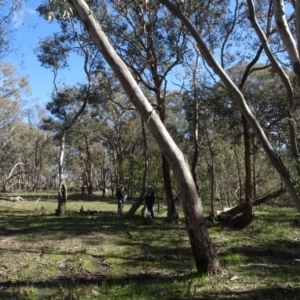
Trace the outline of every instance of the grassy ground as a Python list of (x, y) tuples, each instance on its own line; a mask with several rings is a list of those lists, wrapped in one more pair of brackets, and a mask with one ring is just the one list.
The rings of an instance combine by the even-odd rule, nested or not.
[[(171, 224), (165, 222), (165, 207), (156, 213), (157, 217), (154, 225), (149, 226), (143, 225), (139, 212), (133, 220), (116, 214), (117, 205), (115, 199), (96, 197), (90, 198), (71, 194), (67, 204), (68, 214), (64, 217), (57, 217), (53, 213), (56, 208), (56, 193), (22, 194), (26, 201), (14, 202), (0, 200), (0, 299), (53, 299), (63, 300), (70, 299), (241, 299), (300, 299), (300, 242), (299, 217), (294, 208), (262, 206), (255, 211), (255, 219), (247, 228), (237, 230), (223, 227), (219, 225), (209, 226), (209, 230), (225, 272), (221, 275), (199, 277), (195, 268), (182, 216), (179, 222)], [(94, 216), (81, 216), (78, 212), (82, 204), (86, 210), (100, 209), (99, 214)], [(128, 201), (125, 207), (125, 212), (131, 206), (132, 202)], [(40, 196), (40, 202), (33, 202)], [(13, 196), (1, 194), (0, 196)]]

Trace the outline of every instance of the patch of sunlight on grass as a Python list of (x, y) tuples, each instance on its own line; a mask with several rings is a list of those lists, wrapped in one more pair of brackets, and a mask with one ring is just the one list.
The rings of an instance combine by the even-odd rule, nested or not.
[(232, 266), (236, 266), (242, 264), (244, 260), (244, 258), (241, 254), (235, 253), (234, 254), (230, 254), (226, 255), (220, 257), (220, 261), (222, 265), (228, 267)]
[(276, 223), (271, 224), (267, 224), (264, 226), (263, 227), (263, 233), (265, 234), (269, 234), (273, 236), (282, 237), (284, 237), (288, 235), (289, 233), (287, 228), (282, 224), (276, 222)]

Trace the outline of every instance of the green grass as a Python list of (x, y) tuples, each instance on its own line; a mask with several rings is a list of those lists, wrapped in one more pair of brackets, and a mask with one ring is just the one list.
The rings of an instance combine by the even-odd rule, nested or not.
[[(0, 200), (0, 299), (59, 299), (232, 299), (300, 299), (300, 252), (299, 217), (294, 208), (275, 207), (265, 205), (255, 210), (255, 220), (244, 229), (234, 229), (217, 225), (209, 225), (209, 231), (223, 268), (224, 272), (216, 276), (199, 276), (196, 271), (182, 214), (179, 223), (165, 223), (166, 207), (162, 205), (154, 224), (150, 226), (143, 225), (139, 211), (133, 219), (129, 219), (116, 213), (117, 205), (114, 198), (103, 198), (98, 195), (90, 198), (73, 193), (69, 197), (66, 216), (58, 217), (54, 214), (57, 205), (56, 192), (21, 194), (26, 201), (12, 203), (4, 200)], [(99, 214), (94, 216), (81, 216), (78, 212), (81, 206), (89, 210), (99, 209)], [(125, 206), (125, 212), (129, 209), (133, 202), (129, 200)], [(34, 202), (37, 198), (41, 198), (39, 202)]]

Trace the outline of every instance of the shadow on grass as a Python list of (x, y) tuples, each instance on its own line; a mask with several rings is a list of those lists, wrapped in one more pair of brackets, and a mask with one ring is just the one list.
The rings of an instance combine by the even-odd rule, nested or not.
[[(280, 300), (287, 300), (300, 299), (300, 286), (286, 288), (273, 286), (256, 288), (256, 287), (242, 286), (238, 289), (232, 290), (212, 287), (207, 289), (201, 284), (197, 284), (199, 275), (194, 272), (190, 272), (186, 274), (176, 274), (171, 276), (162, 273), (148, 274), (138, 274), (115, 279), (105, 277), (101, 278), (83, 278), (79, 279), (74, 277), (56, 278), (52, 280), (31, 282), (32, 281), (21, 281), (0, 283), (0, 299), (33, 299), (25, 296), (18, 298), (18, 292), (29, 286), (38, 289), (42, 294), (44, 289), (52, 290), (52, 296), (57, 295), (59, 290), (63, 288), (67, 290), (73, 291), (73, 295), (78, 296), (74, 299), (85, 299), (80, 297), (81, 290), (93, 290), (96, 285), (101, 293), (101, 298), (94, 299), (133, 299), (133, 294), (136, 299), (145, 299), (145, 291), (150, 299), (187, 299), (191, 300), (202, 299), (214, 300), (221, 299), (236, 299), (245, 300), (249, 299)], [(38, 299), (51, 299), (53, 298), (39, 296)], [(6, 291), (9, 289), (15, 292), (14, 293)], [(183, 285), (178, 285), (179, 281)], [(63, 298), (66, 299), (72, 299), (74, 298)]]

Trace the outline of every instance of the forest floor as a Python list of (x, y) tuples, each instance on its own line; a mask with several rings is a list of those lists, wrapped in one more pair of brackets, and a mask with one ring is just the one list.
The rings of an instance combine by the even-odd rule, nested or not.
[[(69, 300), (74, 299), (140, 299), (261, 299), (300, 299), (300, 239), (299, 216), (294, 207), (282, 207), (266, 204), (256, 208), (254, 221), (243, 229), (234, 229), (218, 225), (208, 224), (210, 235), (213, 241), (223, 268), (223, 273), (215, 276), (199, 276), (196, 270), (182, 214), (177, 223), (166, 223), (166, 207), (162, 204), (156, 214), (155, 223), (147, 226), (143, 224), (139, 211), (133, 219), (127, 219), (125, 215), (116, 214), (117, 206), (115, 198), (103, 198), (99, 195), (91, 198), (74, 193), (69, 195), (67, 206), (68, 215), (60, 217), (53, 214), (57, 206), (56, 191), (52, 193), (31, 193), (21, 194), (25, 201), (13, 202), (0, 199), (0, 299), (6, 300), (47, 299)], [(100, 210), (97, 215), (79, 214), (81, 206), (86, 210)], [(126, 212), (133, 202), (129, 200), (125, 206)], [(1, 193), (0, 197), (9, 197), (13, 195)], [(179, 202), (177, 208), (181, 211)]]

